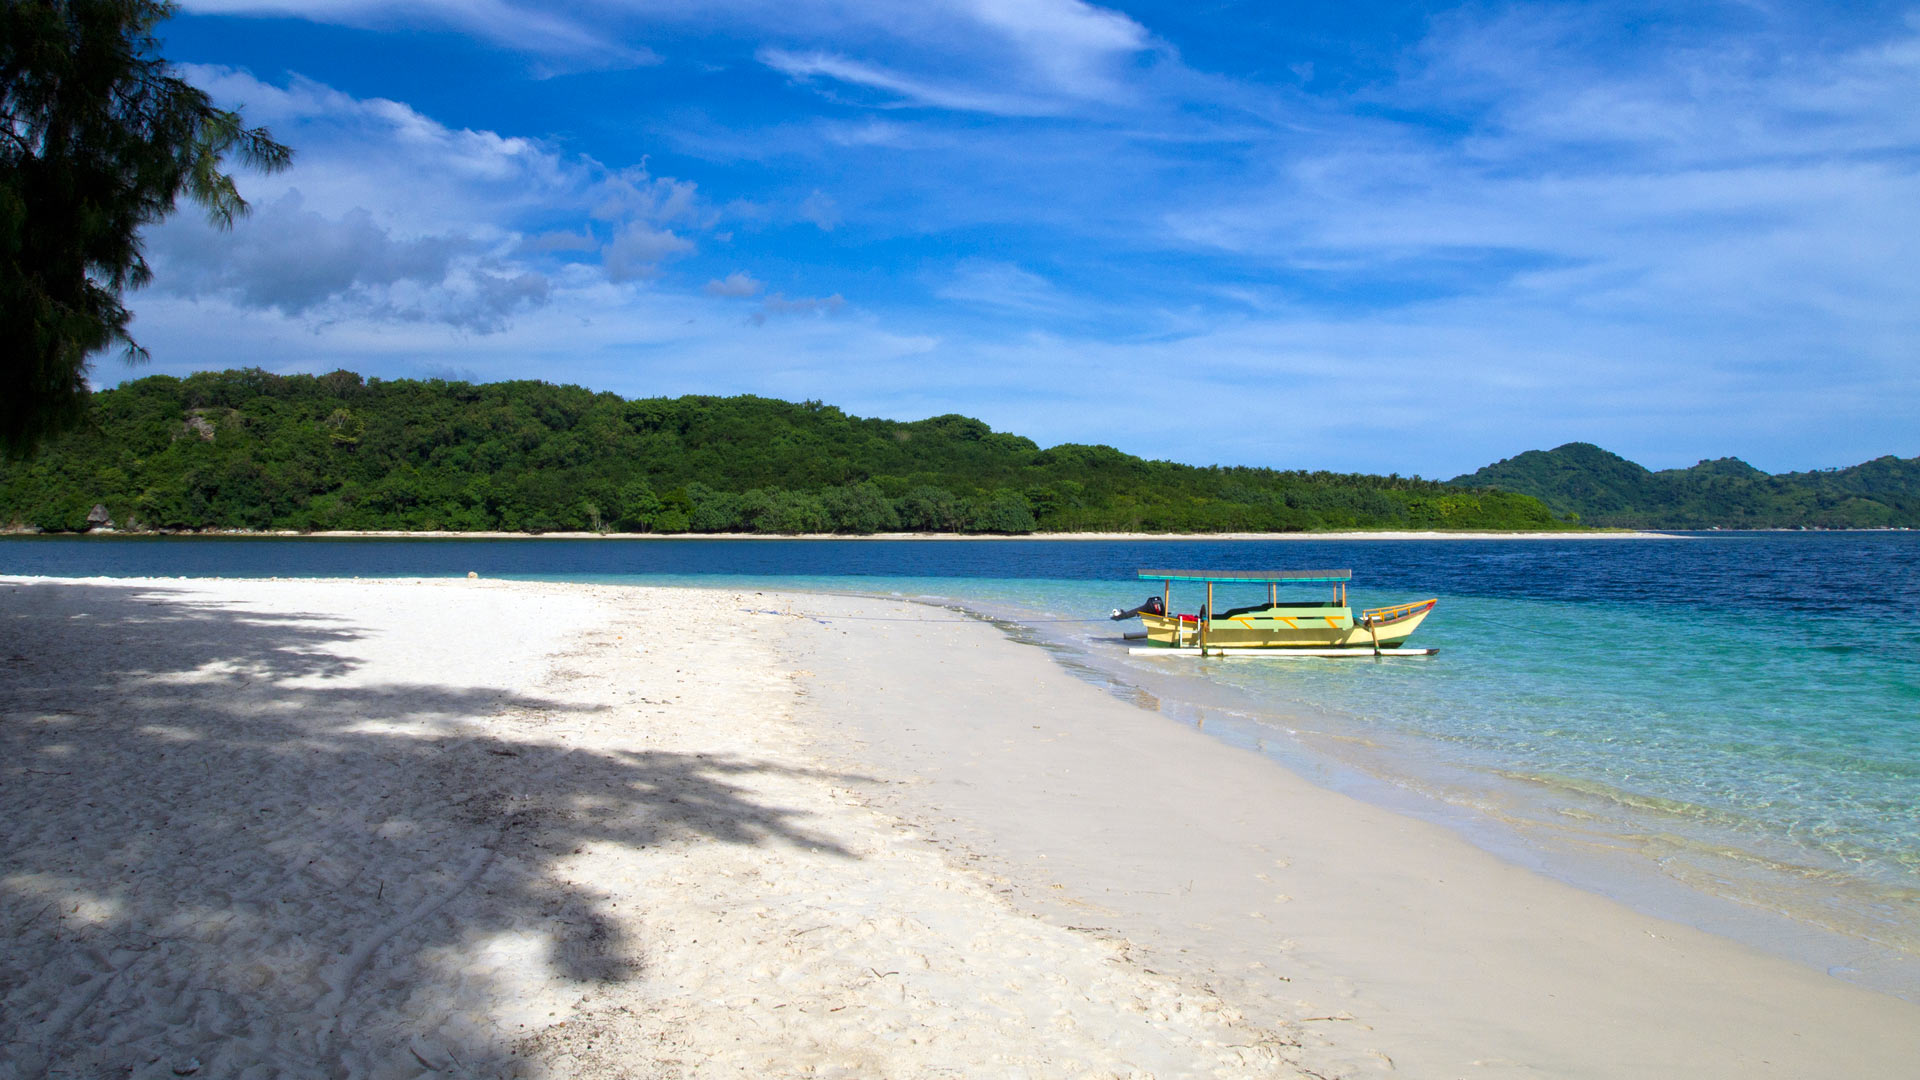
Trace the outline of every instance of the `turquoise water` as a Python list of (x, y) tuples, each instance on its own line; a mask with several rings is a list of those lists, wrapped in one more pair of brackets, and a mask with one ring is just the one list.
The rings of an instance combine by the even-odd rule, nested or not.
[[(323, 541), (25, 539), (0, 541), (0, 572), (75, 575), (367, 576), (464, 575), (868, 592), (913, 597), (1010, 621), (1081, 675), (1176, 719), (1268, 754), (1324, 783), (1450, 824), (1503, 855), (1654, 911), (1746, 939), (1880, 988), (1920, 998), (1920, 533), (1722, 534), (1668, 540), (1275, 542)], [(1104, 612), (1132, 606), (1157, 587), (1132, 579), (1138, 566), (1261, 568), (1352, 567), (1356, 608), (1438, 596), (1442, 602), (1414, 639), (1440, 655), (1390, 660), (1203, 660), (1131, 656)], [(1220, 608), (1264, 596), (1256, 589), (1220, 595)], [(1197, 608), (1199, 589), (1174, 590), (1177, 609)]]

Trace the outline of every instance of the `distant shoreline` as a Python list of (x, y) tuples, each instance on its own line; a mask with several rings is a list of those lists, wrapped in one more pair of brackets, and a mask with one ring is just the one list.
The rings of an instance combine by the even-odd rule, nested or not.
[(1668, 533), (1636, 530), (1496, 531), (1364, 531), (1264, 533), (1155, 533), (1093, 532), (1006, 534), (909, 533), (838, 534), (834, 533), (782, 534), (736, 533), (597, 533), (593, 532), (421, 531), (338, 530), (305, 532), (290, 530), (123, 531), (99, 529), (81, 533), (51, 533), (12, 529), (0, 533), (6, 536), (262, 538), (267, 539), (449, 539), (602, 540), (618, 541), (725, 540), (762, 541), (798, 540), (907, 541), (1145, 541), (1243, 541), (1472, 540), (1689, 539)]

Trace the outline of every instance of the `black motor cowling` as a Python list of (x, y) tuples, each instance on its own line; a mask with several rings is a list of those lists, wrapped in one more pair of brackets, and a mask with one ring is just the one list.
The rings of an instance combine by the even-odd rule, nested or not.
[(1160, 616), (1165, 614), (1165, 608), (1163, 600), (1160, 596), (1150, 596), (1142, 605), (1127, 611), (1114, 610), (1109, 618), (1115, 621), (1123, 620), (1145, 614)]

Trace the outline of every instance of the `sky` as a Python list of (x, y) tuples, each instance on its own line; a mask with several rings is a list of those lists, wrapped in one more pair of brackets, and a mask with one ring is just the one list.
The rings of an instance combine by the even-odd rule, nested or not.
[(238, 177), (252, 214), (222, 233), (189, 206), (144, 236), (156, 281), (130, 298), (147, 364), (97, 358), (94, 383), (233, 367), (479, 381), (539, 379), (634, 397), (699, 393), (823, 400), (861, 417), (973, 416), (1046, 445), (1084, 441), (1174, 461), (1450, 477), (1526, 450), (1588, 440), (1656, 469), (1735, 455), (1769, 471), (1835, 467), (1920, 448), (1920, 6), (1866, 3), (1297, 4), (1216, 0), (1098, 4), (1076, 0), (185, 0), (160, 34), (177, 71), (296, 151), (291, 169)]

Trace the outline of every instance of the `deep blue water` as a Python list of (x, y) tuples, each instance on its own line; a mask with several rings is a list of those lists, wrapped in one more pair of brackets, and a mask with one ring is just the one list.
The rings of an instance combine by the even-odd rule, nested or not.
[(1051, 579), (1112, 583), (1128, 580), (1140, 566), (1173, 559), (1193, 566), (1348, 565), (1356, 571), (1356, 587), (1549, 601), (1643, 603), (1712, 609), (1827, 614), (1839, 603), (1858, 615), (1905, 615), (1908, 642), (1920, 641), (1920, 619), (1912, 605), (1920, 586), (1920, 532), (1784, 532), (1691, 534), (1692, 543), (1646, 543), (1607, 539), (1530, 542), (1505, 540), (1259, 541), (1051, 541), (687, 540), (683, 541), (338, 539), (199, 537), (0, 537), (0, 571), (22, 574), (138, 576), (459, 576), (472, 569), (482, 574), (563, 579), (633, 575), (771, 577)]
[[(66, 576), (465, 576), (829, 589), (931, 598), (1024, 623), (1079, 671), (1331, 783), (1449, 821), (1500, 851), (1644, 906), (1754, 939), (1904, 994), (1920, 992), (1920, 592), (1920, 533), (1722, 533), (1671, 540), (1437, 541), (843, 541), (341, 540), (206, 538), (0, 538), (0, 573)], [(1202, 661), (1130, 656), (1102, 615), (1157, 590), (1133, 577), (1139, 567), (1352, 568), (1355, 607), (1439, 596), (1441, 603), (1414, 641), (1443, 650), (1426, 661)], [(1799, 940), (1793, 927), (1832, 930), (1832, 941)], [(1176, 607), (1192, 611), (1199, 595), (1175, 590)]]

